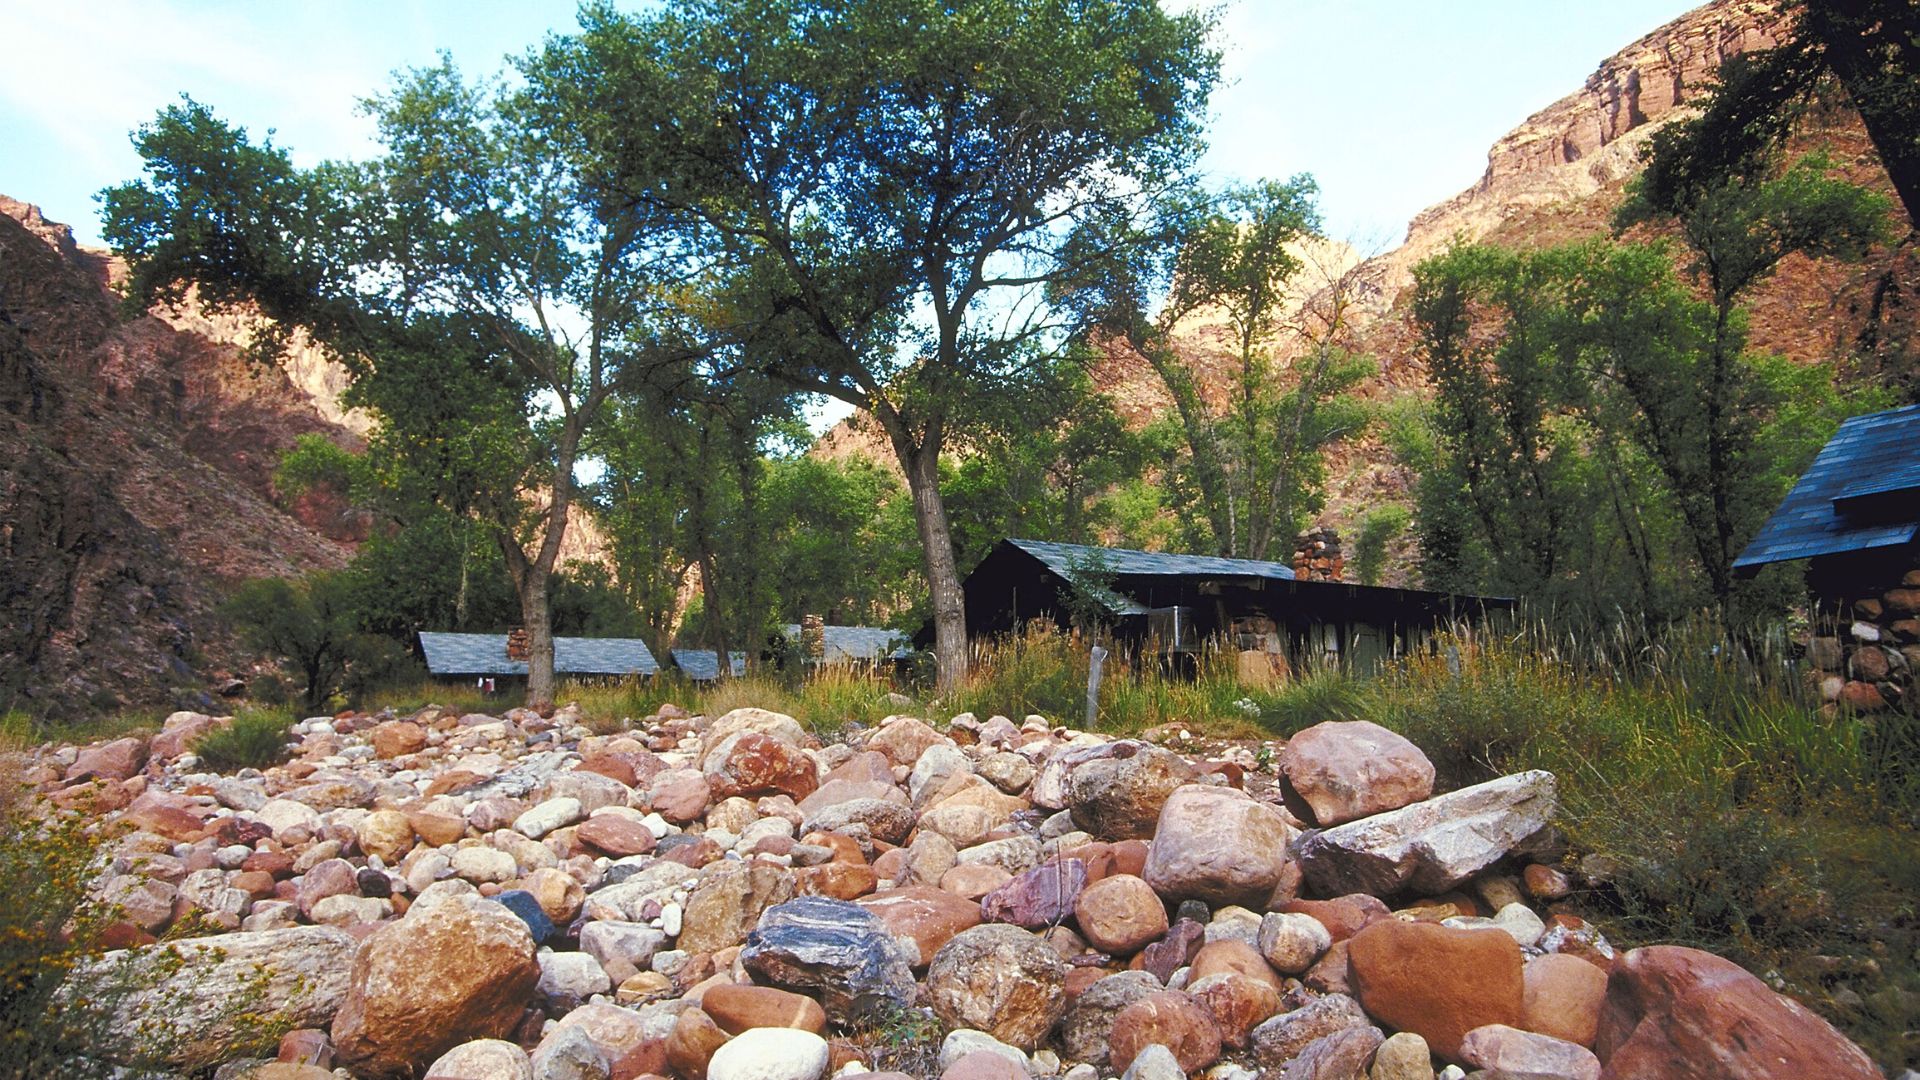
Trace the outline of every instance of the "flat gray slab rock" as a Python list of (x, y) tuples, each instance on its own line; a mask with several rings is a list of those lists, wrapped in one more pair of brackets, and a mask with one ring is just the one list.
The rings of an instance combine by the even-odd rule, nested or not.
[(1331, 896), (1362, 892), (1388, 897), (1407, 888), (1426, 895), (1445, 893), (1486, 868), (1547, 826), (1557, 807), (1556, 780), (1551, 772), (1535, 770), (1506, 776), (1392, 811), (1303, 835), (1294, 849), (1307, 882), (1317, 895)]

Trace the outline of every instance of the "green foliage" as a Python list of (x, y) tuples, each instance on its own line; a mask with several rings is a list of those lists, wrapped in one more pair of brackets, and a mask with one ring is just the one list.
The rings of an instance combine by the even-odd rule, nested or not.
[(249, 646), (282, 660), (302, 684), (305, 706), (318, 710), (338, 688), (360, 643), (350, 595), (351, 580), (342, 573), (321, 571), (299, 580), (261, 579), (240, 586), (222, 608)]
[(293, 718), (285, 709), (241, 709), (228, 724), (214, 728), (201, 737), (191, 748), (207, 768), (221, 772), (231, 772), (246, 768), (263, 769), (284, 761), (289, 753), (288, 741)]
[(1733, 578), (1731, 562), (1849, 406), (1835, 393), (1830, 372), (1743, 351), (1743, 316), (1696, 297), (1676, 275), (1666, 245), (1594, 241), (1529, 254), (1466, 244), (1417, 267), (1413, 311), (1437, 392), (1425, 419), (1398, 418), (1391, 441), (1419, 475), (1416, 488), (1423, 574), (1431, 587), (1526, 596), (1573, 617), (1605, 624), (1617, 608), (1666, 621), (1711, 602), (1741, 626), (1783, 603), (1789, 588), (1778, 571), (1752, 583)]
[(1412, 520), (1412, 510), (1402, 504), (1389, 504), (1371, 509), (1362, 517), (1354, 543), (1354, 557), (1352, 563), (1357, 580), (1366, 585), (1378, 585), (1390, 545), (1405, 533)]

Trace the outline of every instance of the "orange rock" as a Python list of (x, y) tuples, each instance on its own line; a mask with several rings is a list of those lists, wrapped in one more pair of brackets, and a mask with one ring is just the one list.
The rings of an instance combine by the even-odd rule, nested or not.
[(702, 1009), (694, 1008), (681, 1012), (666, 1043), (666, 1063), (681, 1080), (705, 1080), (707, 1067), (714, 1053), (728, 1041), (728, 1035)]
[(874, 867), (835, 862), (830, 862), (819, 866), (804, 868), (795, 871), (796, 888), (800, 894), (825, 896), (845, 900), (853, 900), (872, 892), (877, 887), (878, 875)]
[(1087, 941), (1100, 951), (1115, 955), (1129, 955), (1165, 934), (1169, 924), (1164, 904), (1150, 886), (1138, 876), (1118, 875), (1093, 882), (1082, 891), (1074, 906), (1075, 920)]
[(406, 814), (407, 819), (416, 834), (426, 843), (435, 847), (455, 843), (466, 835), (466, 822), (460, 816), (431, 811), (413, 811)]
[(1731, 961), (1697, 950), (1672, 945), (1634, 949), (1619, 958), (1610, 977), (1595, 1044), (1608, 1080), (1663, 1080), (1668, 1077), (1711, 1076), (1728, 1080), (1767, 1080), (1778, 1077), (1820, 1077), (1824, 1080), (1878, 1080), (1882, 1073), (1864, 1052), (1804, 1006), (1772, 991), (1760, 980)]
[(1275, 987), (1265, 982), (1236, 973), (1219, 973), (1188, 983), (1188, 991), (1213, 1018), (1225, 1044), (1236, 1049), (1249, 1047), (1252, 1029), (1280, 1011), (1280, 995)]
[(1522, 1025), (1524, 992), (1521, 948), (1509, 934), (1497, 929), (1455, 929), (1435, 924), (1384, 920), (1365, 927), (1346, 942), (1351, 980), (1355, 993), (1368, 1013), (1391, 1028), (1421, 1035), (1437, 1055), (1458, 1064), (1461, 1039), (1471, 1030), (1489, 1024)]
[(1523, 975), (1524, 991), (1523, 1022), (1520, 1026), (1529, 1031), (1549, 1035), (1591, 1048), (1594, 1043), (1608, 979), (1604, 971), (1583, 959), (1565, 954), (1546, 954), (1532, 959), (1526, 964)]
[(701, 1000), (701, 1009), (725, 1032), (733, 1036), (751, 1028), (777, 1027), (800, 1029), (823, 1035), (825, 1031), (826, 1017), (823, 1007), (812, 998), (775, 988), (741, 984), (709, 986)]
[(1179, 991), (1165, 990), (1151, 993), (1128, 1005), (1115, 1016), (1109, 1040), (1111, 1066), (1114, 1072), (1121, 1074), (1145, 1046), (1158, 1043), (1170, 1049), (1183, 1070), (1190, 1074), (1205, 1068), (1219, 1059), (1222, 1043), (1220, 1031), (1213, 1018), (1191, 995)]
[(394, 720), (378, 724), (368, 734), (368, 739), (379, 759), (389, 759), (418, 752), (427, 746), (427, 734), (420, 726), (407, 721)]
[(1238, 974), (1264, 983), (1278, 991), (1280, 987), (1280, 979), (1256, 948), (1241, 941), (1231, 940), (1220, 940), (1203, 945), (1192, 959), (1189, 980), (1196, 981), (1215, 974), (1227, 973)]
[(975, 901), (1007, 883), (1013, 876), (1003, 868), (985, 863), (955, 865), (940, 878), (939, 887), (944, 890)]
[(980, 924), (982, 920), (979, 905), (949, 891), (928, 886), (909, 886), (874, 893), (854, 901), (861, 907), (873, 913), (892, 936), (911, 945), (910, 960), (914, 967), (924, 967), (941, 947), (957, 933)]

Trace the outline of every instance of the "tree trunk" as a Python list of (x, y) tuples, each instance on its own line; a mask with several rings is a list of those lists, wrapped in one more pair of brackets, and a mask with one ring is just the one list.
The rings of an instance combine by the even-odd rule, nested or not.
[(947, 515), (938, 482), (938, 435), (915, 442), (903, 431), (888, 431), (907, 479), (917, 529), (921, 540), (932, 606), (935, 632), (936, 691), (943, 694), (956, 689), (968, 673), (969, 655), (964, 599)]
[(1910, 228), (1920, 230), (1920, 138), (1916, 138), (1914, 77), (1920, 69), (1920, 15), (1908, 4), (1837, 5), (1810, 4), (1802, 23), (1817, 38), (1829, 68), (1847, 89), (1909, 220)]
[(549, 594), (551, 566), (540, 566), (537, 559), (528, 569), (521, 593), (522, 617), (529, 641), (527, 708), (545, 711), (553, 706), (555, 697), (555, 663)]

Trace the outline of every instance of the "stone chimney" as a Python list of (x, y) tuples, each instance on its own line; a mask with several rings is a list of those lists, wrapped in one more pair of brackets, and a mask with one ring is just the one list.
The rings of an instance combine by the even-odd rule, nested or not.
[(1291, 564), (1298, 580), (1338, 582), (1343, 580), (1344, 562), (1338, 534), (1331, 528), (1323, 526), (1302, 534), (1296, 542)]
[(825, 663), (826, 649), (824, 627), (824, 618), (816, 614), (802, 615), (800, 626), (800, 644), (802, 656), (807, 663), (819, 665)]
[(524, 627), (515, 627), (508, 632), (506, 642), (506, 653), (508, 661), (526, 662), (530, 660), (530, 636)]

